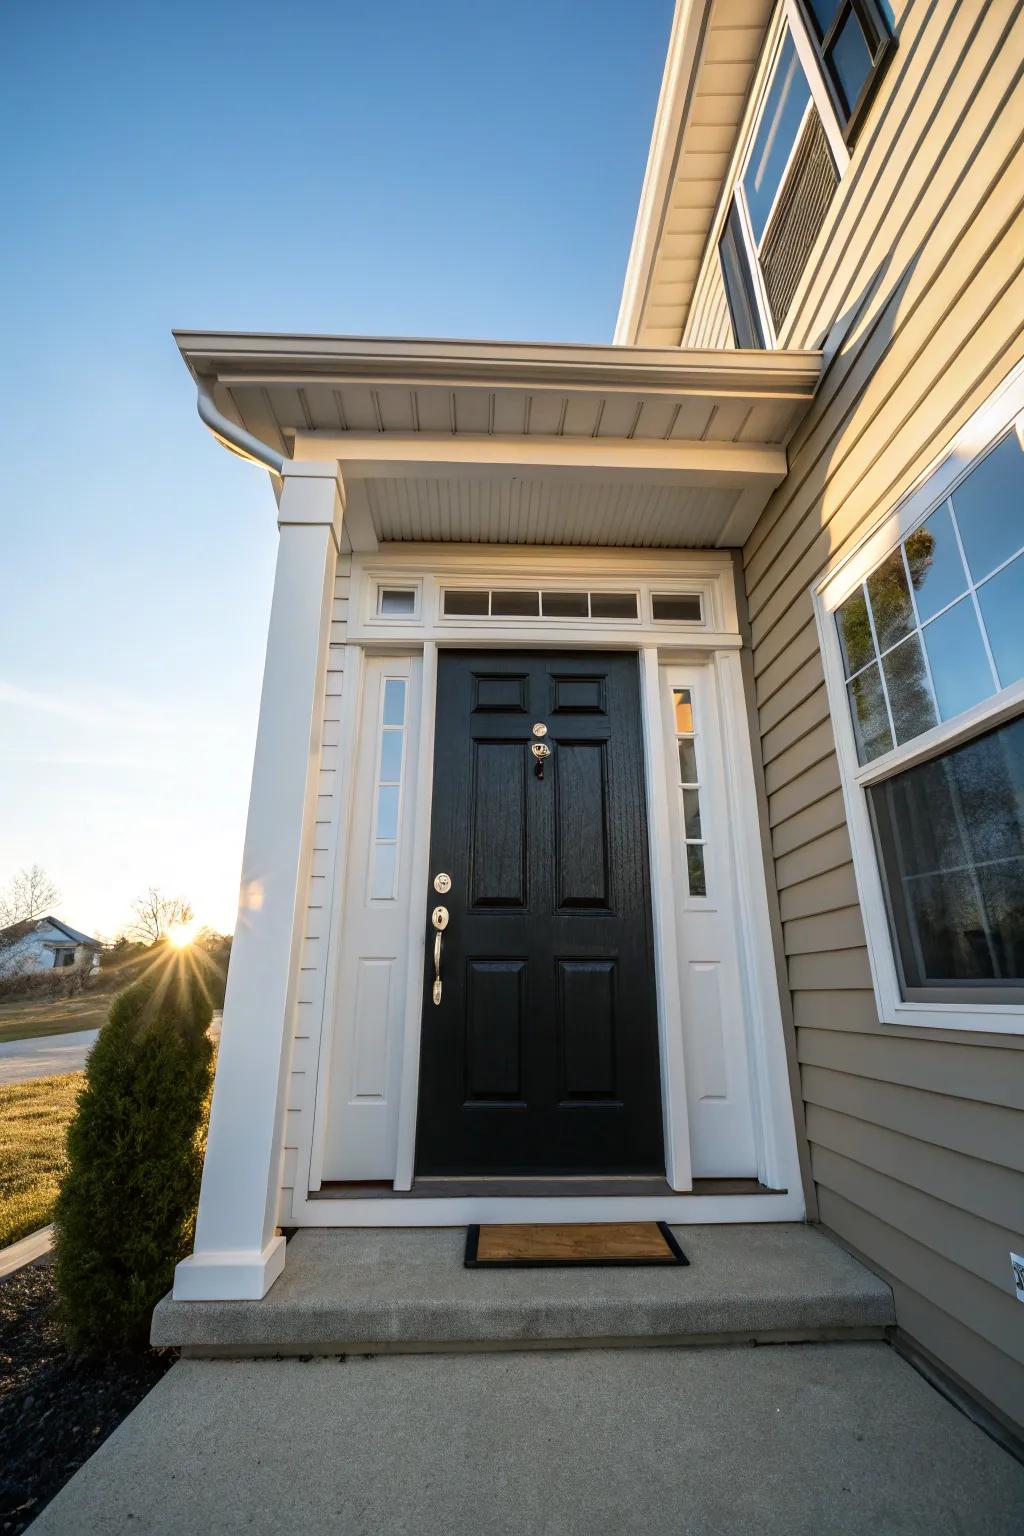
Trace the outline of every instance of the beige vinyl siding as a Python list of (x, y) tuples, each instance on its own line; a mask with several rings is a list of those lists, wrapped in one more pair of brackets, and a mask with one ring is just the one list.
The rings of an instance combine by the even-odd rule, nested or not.
[[(957, 6), (915, 0), (902, 10), (899, 44), (814, 251), (781, 339), (785, 345), (826, 344), (829, 359), (818, 395), (789, 448), (789, 472), (743, 550), (769, 819), (808, 1135), (821, 1219), (892, 1281), (902, 1328), (1008, 1418), (1024, 1424), (1024, 1310), (1014, 1296), (1008, 1252), (1024, 1248), (1024, 1038), (882, 1027), (874, 1002), (809, 588), (828, 563), (851, 548), (912, 483), (1024, 355), (1024, 7), (1008, 0)], [(718, 259), (711, 243), (686, 338), (713, 333)]]
[(687, 347), (729, 349), (735, 346), (721, 266), (716, 253), (714, 259), (707, 262), (701, 272), (690, 313), (682, 338), (682, 345)]
[[(312, 1140), (319, 1044), (327, 978), (326, 966), (333, 881), (338, 864), (339, 815), (338, 762), (350, 582), (351, 556), (343, 555), (337, 559), (329, 655), (324, 688), (318, 793), (313, 853), (296, 997), (292, 1051), (285, 1115), (278, 1215), (280, 1225), (290, 1226), (301, 1152), (307, 1156)], [(307, 1193), (302, 1185), (300, 1198)]]

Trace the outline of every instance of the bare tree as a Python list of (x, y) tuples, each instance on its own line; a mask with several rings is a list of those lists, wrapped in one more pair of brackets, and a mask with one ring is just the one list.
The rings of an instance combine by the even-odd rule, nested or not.
[(36, 919), (48, 913), (60, 900), (60, 890), (40, 865), (34, 864), (17, 872), (0, 898), (0, 929), (19, 922)]
[(124, 931), (126, 936), (146, 944), (152, 944), (163, 938), (172, 925), (191, 921), (194, 916), (193, 908), (187, 900), (181, 897), (165, 897), (157, 887), (150, 887), (145, 894), (132, 903), (132, 918), (126, 926)]

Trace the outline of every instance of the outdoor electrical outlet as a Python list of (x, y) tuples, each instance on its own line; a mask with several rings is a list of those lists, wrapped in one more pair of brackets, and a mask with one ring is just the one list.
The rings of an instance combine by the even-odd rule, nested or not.
[(1024, 1302), (1024, 1257), (1011, 1252), (1010, 1257), (1016, 1291), (1017, 1301)]

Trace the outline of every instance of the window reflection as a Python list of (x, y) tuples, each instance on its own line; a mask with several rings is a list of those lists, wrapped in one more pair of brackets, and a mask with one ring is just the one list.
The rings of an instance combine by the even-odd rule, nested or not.
[(906, 985), (912, 988), (957, 983), (1002, 984), (1024, 980), (1024, 717), (933, 760), (910, 769), (868, 791), (892, 918)]

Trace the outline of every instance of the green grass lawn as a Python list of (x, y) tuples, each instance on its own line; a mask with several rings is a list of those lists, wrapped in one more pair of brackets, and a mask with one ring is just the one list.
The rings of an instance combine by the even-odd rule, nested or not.
[(76, 1106), (77, 1094), (84, 1081), (84, 1073), (76, 1072), (0, 1087), (0, 1249), (49, 1223), (65, 1166), (65, 1135)]
[(73, 998), (25, 1001), (0, 1002), (0, 1043), (61, 1033), (98, 1028), (105, 1022), (113, 997), (110, 992), (85, 995)]

